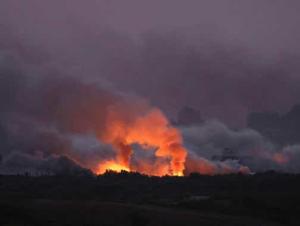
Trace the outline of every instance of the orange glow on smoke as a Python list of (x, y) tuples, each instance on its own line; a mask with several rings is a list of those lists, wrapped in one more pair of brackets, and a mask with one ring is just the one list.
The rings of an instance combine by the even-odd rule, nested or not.
[(209, 161), (204, 159), (188, 158), (187, 163), (187, 168), (186, 166), (185, 173), (187, 174), (195, 172), (206, 175), (212, 175), (216, 174), (217, 170), (216, 166), (212, 163)]
[(276, 163), (281, 164), (285, 164), (289, 162), (289, 160), (288, 156), (287, 156), (282, 153), (275, 153), (272, 157), (272, 158)]
[[(145, 114), (134, 119), (126, 123), (118, 112), (112, 112), (107, 119), (106, 132), (99, 137), (100, 140), (112, 145), (116, 151), (116, 158), (112, 161), (99, 163), (99, 171), (96, 172), (102, 174), (107, 170), (114, 168), (117, 172), (121, 169), (125, 169), (129, 171), (135, 171), (150, 175), (164, 176), (162, 175), (183, 176), (187, 152), (182, 143), (182, 138), (179, 130), (171, 126), (166, 118), (159, 109), (153, 109)], [(155, 163), (151, 165), (141, 161), (136, 167), (131, 162), (132, 155), (134, 154), (132, 147), (133, 144), (137, 144), (141, 146), (144, 151), (153, 151), (156, 158)]]

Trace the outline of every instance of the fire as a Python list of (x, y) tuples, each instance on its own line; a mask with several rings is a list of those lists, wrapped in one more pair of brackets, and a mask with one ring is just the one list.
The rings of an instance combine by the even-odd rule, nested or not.
[[(150, 175), (165, 176), (163, 175), (182, 176), (185, 168), (185, 163), (187, 152), (183, 146), (182, 137), (179, 130), (171, 126), (167, 119), (160, 110), (154, 108), (142, 115), (135, 118), (129, 122), (123, 119), (119, 112), (114, 111), (108, 116), (106, 130), (99, 138), (100, 140), (112, 145), (116, 151), (116, 156), (114, 160), (106, 162), (99, 163), (99, 169), (97, 173), (103, 173), (107, 170), (111, 169), (117, 171), (123, 170), (131, 171), (135, 171)], [(132, 147), (133, 144), (138, 144), (144, 151), (154, 151), (154, 153), (156, 160), (153, 165), (141, 162), (136, 166), (131, 162), (134, 151)]]
[(99, 165), (99, 167), (96, 172), (98, 174), (102, 174), (106, 172), (107, 171), (112, 171), (120, 173), (120, 172), (125, 171), (129, 172), (130, 170), (129, 168), (120, 164), (119, 164), (116, 162), (112, 160), (108, 160), (110, 161), (106, 161)]

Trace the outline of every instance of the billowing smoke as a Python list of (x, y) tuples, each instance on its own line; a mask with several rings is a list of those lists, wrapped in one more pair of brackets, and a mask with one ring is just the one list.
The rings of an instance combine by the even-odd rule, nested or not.
[(136, 0), (126, 3), (106, 1), (62, 0), (43, 1), (31, 0), (0, 0), (0, 45), (13, 49), (28, 63), (41, 64), (47, 62), (73, 74), (96, 79), (103, 78), (111, 82), (120, 90), (137, 93), (150, 100), (174, 118), (181, 107), (187, 105), (200, 109), (204, 119), (217, 118), (231, 125), (238, 126), (244, 125), (247, 114), (252, 111), (272, 111), (277, 110), (283, 112), (300, 100), (299, 58), (300, 52), (298, 45), (300, 30), (298, 25), (299, 15), (298, 10), (300, 5), (299, 1), (289, 1), (283, 4), (279, 1), (273, 2), (270, 8), (268, 1), (254, 0), (250, 2), (237, 2), (233, 0), (219, 1), (207, 1), (153, 0), (146, 3)]
[[(152, 106), (144, 100), (138, 97), (117, 92), (110, 87), (105, 87), (102, 82), (85, 81), (57, 74), (44, 74), (37, 70), (38, 74), (34, 75), (29, 74), (27, 70), (16, 69), (6, 62), (1, 69), (1, 75), (2, 97), (9, 97), (9, 102), (4, 98), (1, 103), (1, 132), (4, 145), (1, 149), (4, 170), (11, 169), (16, 173), (16, 166), (20, 163), (20, 169), (28, 168), (31, 172), (42, 168), (43, 163), (38, 164), (37, 159), (47, 162), (55, 156), (66, 156), (75, 164), (90, 169), (96, 173), (102, 173), (109, 169), (118, 171), (122, 170), (135, 171), (151, 175), (181, 175), (189, 173), (190, 165), (207, 163), (211, 165), (213, 174), (239, 171), (239, 169), (226, 163), (220, 163), (216, 164), (208, 160), (188, 155), (188, 151), (183, 145), (183, 140), (180, 130), (171, 125), (166, 116), (157, 108)], [(136, 149), (152, 153), (152, 156), (141, 155), (135, 156)], [(191, 167), (192, 169), (201, 173), (208, 173), (200, 168)], [(17, 163), (12, 169), (8, 166), (13, 166), (12, 162)]]
[(52, 174), (59, 175), (92, 175), (91, 171), (87, 169), (82, 168), (79, 164), (68, 158), (64, 156), (56, 156), (54, 155), (46, 157), (30, 155), (24, 153), (14, 152), (2, 159), (2, 163), (0, 166), (1, 173), (6, 174), (27, 174), (35, 176), (42, 175), (54, 175)]
[[(202, 160), (202, 164), (197, 164), (191, 161), (191, 165), (187, 164), (187, 170), (190, 172), (197, 168), (209, 174), (213, 174), (214, 172), (218, 172), (218, 164), (223, 166), (225, 170), (227, 165), (232, 166), (228, 171), (235, 169), (235, 172), (245, 172), (249, 171), (256, 172), (261, 172), (271, 170), (294, 173), (300, 173), (299, 161), (300, 151), (299, 145), (285, 146), (281, 146), (274, 144), (258, 132), (252, 129), (243, 129), (235, 130), (216, 120), (211, 121), (207, 121), (200, 125), (182, 127), (181, 130), (182, 131), (186, 146), (193, 155), (199, 158), (207, 158)], [(207, 160), (208, 159), (216, 163), (214, 166)]]
[(247, 174), (251, 173), (250, 169), (246, 166), (241, 165), (238, 161), (234, 160), (229, 160), (215, 161), (209, 160), (205, 158), (191, 154), (190, 154), (188, 159), (187, 160), (186, 164), (185, 175), (188, 175), (192, 173), (197, 173), (205, 175), (231, 174), (236, 173)]
[[(153, 175), (182, 175), (187, 152), (183, 146), (180, 132), (175, 128), (171, 126), (168, 120), (160, 110), (151, 106), (145, 101), (139, 98), (115, 92), (99, 83), (84, 81), (77, 79), (55, 75), (30, 76), (9, 68), (8, 70), (2, 69), (2, 96), (12, 98), (8, 101), (3, 100), (1, 107), (2, 111), (1, 124), (7, 145), (3, 150), (4, 155), (9, 154), (13, 150), (19, 150), (35, 155), (40, 152), (47, 155), (65, 155), (82, 165), (91, 169), (95, 172), (103, 172), (101, 167), (107, 165), (106, 157), (103, 151), (103, 145), (108, 145), (115, 155), (109, 161), (123, 169), (132, 169), (131, 160), (133, 153), (132, 144), (138, 144), (145, 150), (151, 149), (154, 153), (157, 160), (152, 167), (139, 166), (136, 170), (140, 167), (144, 168), (141, 172)], [(72, 146), (77, 135), (94, 137), (100, 143), (98, 152), (88, 153), (76, 152)], [(94, 160), (99, 156), (97, 164)], [(109, 164), (106, 169), (110, 169)]]
[[(41, 2), (33, 0), (23, 2), (16, 0), (4, 0), (0, 4), (0, 151), (2, 158), (1, 169), (2, 173), (72, 171), (79, 168), (86, 168), (100, 174), (109, 169), (119, 171), (130, 170), (153, 175), (179, 175), (197, 172), (205, 174), (246, 173), (273, 169), (288, 172), (298, 172), (299, 148), (297, 144), (282, 146), (265, 138), (265, 134), (250, 129), (234, 130), (219, 121), (204, 121), (216, 117), (233, 125), (242, 126), (249, 111), (279, 110), (284, 111), (298, 100), (300, 95), (298, 65), (297, 35), (290, 35), (291, 30), (297, 34), (298, 24), (294, 18), (298, 13), (289, 11), (298, 7), (274, 5), (274, 9), (283, 8), (286, 16), (294, 15), (285, 22), (265, 9), (263, 27), (269, 27), (279, 21), (278, 36), (267, 32), (268, 28), (256, 33), (257, 23), (252, 23), (252, 31), (242, 23), (247, 20), (228, 17), (227, 13), (219, 18), (219, 25), (223, 28), (225, 19), (228, 29), (228, 35), (202, 23), (197, 27), (189, 29), (191, 21), (196, 25), (200, 21), (216, 21), (216, 16), (208, 15), (206, 8), (222, 9), (214, 3), (209, 6), (203, 3), (188, 7), (187, 14), (193, 11), (195, 16), (186, 21), (181, 29), (170, 26), (184, 21), (179, 18), (176, 11), (163, 29), (146, 30), (152, 27), (152, 18), (160, 25), (170, 10), (169, 4), (158, 2), (164, 6), (160, 16), (154, 18), (152, 13), (141, 13), (151, 10), (157, 14), (156, 7), (146, 7), (137, 2), (140, 10), (137, 19), (127, 21), (120, 18), (114, 21), (121, 3), (87, 3), (82, 0)], [(187, 108), (183, 115), (188, 120), (179, 120), (175, 127), (168, 118), (174, 119), (177, 112), (184, 105), (196, 107), (203, 113), (203, 118), (197, 116), (198, 112)], [(258, 0), (254, 8), (238, 6), (244, 16), (259, 11), (261, 4)], [(128, 31), (139, 24), (135, 35), (125, 33), (114, 27), (123, 28), (123, 21)], [(125, 18), (132, 18), (131, 5), (124, 2)], [(178, 2), (175, 7), (181, 12), (185, 3)], [(286, 133), (289, 141), (295, 141), (294, 133)], [(280, 119), (273, 129), (277, 130), (282, 124)], [(262, 47), (270, 44), (271, 53)], [(147, 17), (139, 25), (140, 19), (141, 14)], [(244, 34), (235, 40), (232, 34)], [(244, 40), (238, 47), (236, 40)], [(285, 43), (293, 43), (286, 49)], [(280, 34), (288, 34), (284, 39)], [(254, 42), (253, 34), (257, 35)]]
[(79, 167), (89, 169), (96, 173), (103, 173), (107, 170), (124, 171), (135, 171), (150, 175), (187, 175), (193, 172), (212, 175), (216, 174), (239, 173), (247, 173), (273, 169), (290, 172), (298, 172), (299, 146), (291, 146), (281, 149), (267, 140), (259, 133), (251, 129), (233, 130), (222, 123), (217, 121), (208, 121), (175, 128), (160, 110), (139, 97), (118, 92), (106, 83), (100, 81), (84, 80), (62, 75), (58, 72), (47, 74), (40, 68), (28, 70), (16, 57), (2, 54), (1, 72), (1, 116), (0, 123), (2, 164), (1, 173), (14, 173), (27, 171), (34, 172), (78, 172)]

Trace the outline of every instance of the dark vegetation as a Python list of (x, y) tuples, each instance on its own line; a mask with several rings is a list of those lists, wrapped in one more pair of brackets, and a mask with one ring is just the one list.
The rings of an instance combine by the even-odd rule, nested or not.
[(197, 174), (193, 174), (188, 177), (150, 177), (134, 173), (126, 173), (116, 174), (108, 171), (105, 175), (99, 176), (85, 175), (77, 176), (67, 175), (45, 176), (34, 177), (27, 175), (0, 176), (0, 225), (201, 225), (299, 225), (300, 219), (299, 213), (300, 209), (300, 175), (279, 174), (274, 172), (270, 172), (253, 175), (239, 175), (205, 176)]

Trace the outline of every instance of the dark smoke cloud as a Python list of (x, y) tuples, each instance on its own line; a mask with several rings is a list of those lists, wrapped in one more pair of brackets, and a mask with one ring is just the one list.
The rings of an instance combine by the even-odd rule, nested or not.
[(87, 77), (112, 83), (118, 89), (145, 97), (162, 108), (172, 117), (184, 106), (188, 105), (200, 109), (205, 118), (217, 118), (238, 127), (245, 124), (245, 117), (250, 111), (273, 110), (285, 111), (298, 101), (300, 96), (299, 59), (300, 52), (298, 43), (300, 32), (298, 24), (300, 2), (291, 0), (287, 2), (266, 0), (262, 1), (238, 2), (233, 0), (219, 1), (157, 1), (143, 2), (132, 0), (128, 2), (114, 1), (103, 1), (61, 0), (45, 1), (29, 0), (25, 2), (18, 0), (2, 0), (0, 7), (1, 34), (1, 41), (6, 48), (13, 48), (26, 62), (51, 66), (78, 77)]
[[(35, 66), (31, 65), (32, 71), (24, 67), (21, 59), (8, 54), (2, 53), (1, 74), (1, 111), (0, 115), (1, 151), (2, 158), (1, 173), (19, 173), (24, 172), (41, 173), (80, 172), (80, 167), (88, 167), (94, 170), (103, 159), (110, 159), (115, 155), (112, 146), (101, 143), (98, 138), (102, 137), (107, 125), (105, 121), (109, 111), (113, 110), (120, 113), (122, 120), (131, 121), (137, 116), (148, 110), (149, 106), (145, 101), (135, 96), (117, 92), (99, 82), (92, 81), (88, 79), (84, 80), (51, 72), (41, 73), (41, 69), (34, 69)], [(290, 172), (299, 172), (298, 164), (299, 146), (292, 146), (279, 149), (279, 147), (273, 144), (256, 131), (251, 129), (234, 130), (219, 121), (208, 121), (204, 122), (200, 121), (194, 124), (181, 127), (185, 144), (189, 151), (185, 173), (188, 174), (194, 171), (201, 171), (209, 174), (238, 172), (249, 173), (249, 169), (254, 172), (272, 169)], [(138, 168), (140, 159), (146, 160), (147, 164), (153, 164), (154, 157), (152, 152), (144, 153), (137, 150), (141, 147), (135, 146), (136, 154), (133, 159), (133, 165)], [(237, 159), (215, 159), (214, 157), (223, 155), (225, 149), (232, 150)]]
[(282, 154), (283, 162), (283, 166), (284, 171), (288, 172), (299, 173), (300, 171), (300, 163), (299, 165), (300, 159), (300, 146), (298, 145), (294, 145), (292, 146), (288, 146), (284, 148)]
[[(187, 4), (180, 1), (160, 1), (123, 3), (115, 1), (105, 2), (72, 0), (36, 1), (3, 0), (0, 4), (0, 150), (7, 167), (19, 154), (35, 167), (35, 161), (51, 158), (58, 153), (70, 157), (83, 166), (92, 160), (94, 165), (100, 159), (112, 157), (112, 147), (95, 141), (95, 136), (99, 136), (105, 128), (103, 121), (110, 105), (119, 111), (126, 109), (124, 120), (130, 120), (138, 113), (143, 112), (148, 104), (134, 96), (142, 96), (159, 106), (173, 118), (183, 106), (191, 106), (200, 110), (204, 119), (217, 118), (231, 125), (238, 126), (244, 125), (246, 115), (252, 111), (276, 110), (285, 111), (300, 99), (299, 54), (299, 1), (291, 1), (284, 3), (278, 1), (251, 1), (251, 3), (238, 3), (234, 1), (191, 1)], [(224, 148), (233, 149), (237, 154), (253, 170), (281, 169), (297, 173), (298, 146), (278, 147), (254, 130), (233, 130), (221, 123), (215, 121), (183, 129), (187, 147), (199, 158), (204, 157), (211, 158), (215, 155), (221, 155)], [(272, 155), (277, 152), (291, 160), (291, 165), (278, 164)], [(213, 164), (204, 158), (205, 166), (224, 168), (224, 163)], [(236, 169), (240, 166), (235, 160), (226, 163)], [(127, 106), (133, 100), (138, 104)], [(276, 157), (279, 162), (282, 156)]]
[(92, 172), (87, 169), (82, 168), (79, 164), (73, 161), (69, 158), (64, 156), (52, 156), (46, 157), (29, 155), (21, 152), (14, 152), (2, 159), (2, 163), (0, 166), (0, 174), (28, 174), (33, 176), (44, 175), (92, 175)]
[(250, 127), (258, 131), (266, 137), (267, 137), (275, 143), (282, 145), (282, 146), (287, 145), (291, 145), (300, 143), (300, 105), (295, 105), (291, 110), (283, 114), (279, 114), (278, 112), (254, 112), (249, 114), (247, 122), (248, 127)]
[[(197, 156), (194, 158), (206, 158), (203, 162), (202, 166), (200, 165), (193, 164), (193, 160), (188, 160), (192, 162), (188, 166), (188, 170), (192, 171), (193, 168), (202, 167), (212, 171), (217, 166), (227, 166), (230, 170), (235, 169), (239, 169), (239, 167), (246, 166), (253, 172), (262, 172), (271, 170), (294, 173), (300, 173), (299, 161), (300, 151), (299, 145), (285, 146), (281, 146), (273, 143), (258, 132), (252, 129), (244, 129), (234, 130), (222, 123), (217, 121), (206, 121), (201, 125), (189, 126), (181, 128), (185, 142), (186, 147), (190, 150), (192, 156)], [(206, 160), (213, 160), (210, 162)], [(217, 165), (212, 164), (213, 162)]]
[(229, 149), (233, 151), (236, 155), (247, 155), (251, 151), (257, 149), (271, 149), (274, 147), (271, 143), (266, 141), (264, 137), (254, 130), (249, 129), (237, 130), (236, 131), (229, 128), (224, 124), (218, 121), (208, 121), (203, 124), (199, 126), (194, 126), (182, 128), (184, 139), (187, 146), (192, 144), (191, 149), (205, 157), (211, 158), (215, 155), (221, 155), (225, 149)]
[[(103, 144), (99, 140), (108, 129), (107, 118), (110, 112), (116, 112), (121, 120), (128, 123), (135, 119), (138, 115), (142, 115), (147, 112), (150, 107), (148, 103), (140, 98), (115, 91), (100, 81), (85, 80), (62, 74), (58, 71), (49, 71), (39, 65), (30, 64), (29, 67), (13, 50), (9, 53), (1, 51), (0, 73), (1, 77), (0, 88), (1, 95), (0, 110), (0, 122), (1, 148), (0, 153), (3, 158), (2, 172), (24, 172), (25, 169), (34, 172), (48, 159), (54, 156), (64, 156), (79, 166), (94, 169), (98, 167), (99, 162), (114, 157), (113, 148), (109, 145)], [(21, 169), (16, 169), (19, 164)], [(61, 163), (60, 159), (57, 164)]]
[[(28, 68), (23, 66), (23, 62), (13, 50), (8, 53), (4, 51), (0, 52), (1, 59), (0, 64), (0, 129), (1, 141), (0, 152), (3, 158), (2, 172), (11, 171), (18, 172), (17, 166), (20, 165), (20, 170), (27, 169), (36, 172), (40, 165), (53, 156), (60, 156), (65, 155), (84, 166), (89, 162), (90, 166), (96, 166), (97, 160), (106, 158), (112, 155), (112, 149), (108, 146), (94, 141), (92, 134), (100, 133), (103, 129), (105, 116), (104, 115), (110, 105), (117, 104), (120, 99), (120, 95), (104, 89), (98, 84), (89, 84), (73, 78), (69, 78), (53, 74), (50, 75), (45, 72), (37, 74), (30, 74), (40, 72), (40, 70), (31, 65), (32, 70), (28, 70)], [(80, 139), (86, 141), (84, 149), (80, 144)], [(87, 135), (88, 139), (81, 138), (75, 134)], [(12, 154), (16, 152), (21, 154)]]

